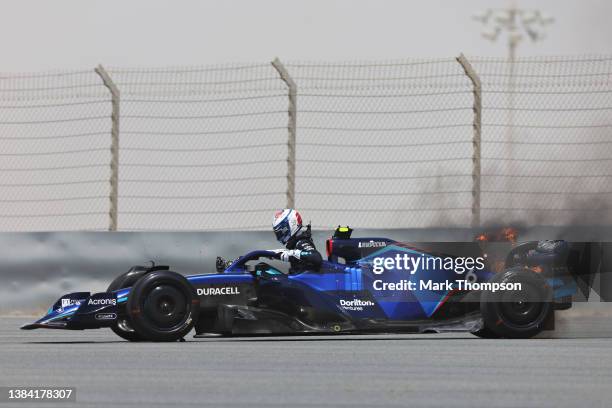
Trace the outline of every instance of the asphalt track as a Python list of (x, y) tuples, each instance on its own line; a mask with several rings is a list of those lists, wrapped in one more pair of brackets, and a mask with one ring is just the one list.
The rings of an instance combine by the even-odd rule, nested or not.
[[(610, 406), (612, 396), (612, 319), (594, 315), (560, 322), (554, 338), (523, 340), (486, 340), (459, 333), (424, 335), (374, 335), (362, 336), (187, 339), (184, 343), (158, 344), (150, 343), (132, 344), (121, 340), (108, 330), (69, 332), (52, 330), (18, 331), (18, 326), (32, 319), (13, 317), (0, 319), (0, 386), (72, 386), (77, 388), (77, 406), (167, 406), (172, 405), (210, 407), (371, 407), (375, 406), (396, 407), (418, 406), (437, 407), (573, 407)], [(63, 406), (49, 403), (35, 403), (28, 406), (40, 407)], [(0, 403), (0, 408), (11, 405)]]

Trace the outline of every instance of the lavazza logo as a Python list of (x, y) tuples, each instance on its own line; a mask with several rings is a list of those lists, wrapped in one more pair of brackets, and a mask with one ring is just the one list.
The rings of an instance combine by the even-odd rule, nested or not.
[(356, 299), (352, 300), (348, 300), (340, 299), (340, 305), (343, 309), (347, 310), (356, 311), (363, 311), (365, 307), (370, 307), (375, 306), (375, 303), (369, 300)]
[(97, 306), (101, 306), (116, 305), (116, 299), (102, 298), (98, 299), (89, 299), (88, 304), (89, 305)]
[(366, 242), (359, 242), (358, 244), (358, 248), (365, 248), (382, 247), (386, 247), (386, 242), (376, 241), (370, 240), (372, 241)]
[(240, 294), (238, 287), (208, 287), (204, 288), (197, 288), (197, 296), (208, 296), (229, 295), (236, 295)]

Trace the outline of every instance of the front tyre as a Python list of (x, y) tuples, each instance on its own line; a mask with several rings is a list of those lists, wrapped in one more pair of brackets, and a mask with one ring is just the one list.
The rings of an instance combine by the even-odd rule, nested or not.
[(486, 291), (482, 293), (480, 307), (484, 325), (485, 335), (509, 338), (529, 338), (535, 336), (543, 330), (546, 322), (553, 310), (552, 303), (552, 290), (540, 275), (530, 270), (522, 268), (513, 268), (494, 276), (491, 282), (506, 283), (521, 283), (521, 290), (512, 290)]
[[(129, 318), (121, 306), (121, 311), (116, 322), (111, 328), (111, 329), (115, 334), (124, 339), (132, 342), (144, 340), (133, 328)], [(146, 269), (140, 269), (132, 268), (128, 272), (121, 275), (111, 282), (106, 291), (109, 292), (113, 292), (125, 288), (133, 286), (135, 282), (147, 273)]]
[(147, 274), (138, 280), (130, 292), (126, 307), (129, 320), (135, 332), (145, 340), (166, 342), (179, 340), (189, 333), (198, 317), (200, 306), (198, 297), (194, 288), (182, 275), (168, 271), (155, 271)]

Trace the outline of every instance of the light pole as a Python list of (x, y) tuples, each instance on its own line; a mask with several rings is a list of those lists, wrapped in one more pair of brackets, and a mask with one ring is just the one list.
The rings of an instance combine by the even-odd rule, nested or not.
[[(545, 38), (544, 27), (553, 23), (555, 19), (538, 10), (518, 8), (514, 0), (508, 9), (488, 9), (473, 16), (474, 19), (482, 23), (485, 27), (481, 34), (487, 39), (495, 43), (503, 34), (507, 37), (508, 53), (507, 75), (508, 79), (507, 87), (507, 120), (505, 136), (505, 151), (508, 159), (505, 169), (508, 176), (514, 174), (513, 163), (514, 154), (513, 147), (515, 120), (515, 109), (516, 67), (516, 51), (519, 44), (526, 38), (534, 42), (540, 41)], [(506, 181), (506, 189), (510, 192), (514, 191), (514, 179), (510, 176)], [(514, 208), (514, 195), (510, 193), (509, 204), (510, 208)]]
[(509, 8), (503, 9), (488, 9), (473, 16), (474, 19), (482, 23), (486, 27), (482, 32), (483, 37), (493, 42), (497, 41), (501, 36), (502, 32), (506, 34), (508, 47), (508, 122), (508, 143), (511, 140), (514, 126), (514, 102), (515, 80), (515, 66), (516, 50), (520, 42), (526, 37), (533, 42), (541, 41), (545, 38), (544, 27), (553, 23), (555, 19), (546, 15), (539, 10), (531, 9), (519, 9), (514, 1)]
[(519, 43), (526, 37), (533, 42), (541, 41), (545, 38), (544, 27), (553, 23), (555, 18), (545, 15), (541, 10), (529, 9), (519, 9), (514, 2), (509, 8), (503, 9), (488, 9), (473, 16), (474, 19), (482, 23), (486, 27), (482, 32), (483, 37), (494, 42), (497, 41), (503, 32), (507, 33), (508, 49), (509, 50), (508, 57), (509, 61), (514, 61), (516, 56), (516, 49)]
[(501, 36), (502, 32), (506, 34), (508, 47), (508, 92), (508, 135), (511, 137), (514, 125), (514, 102), (515, 80), (515, 66), (516, 50), (521, 41), (525, 38), (529, 39), (533, 42), (541, 41), (545, 38), (544, 27), (553, 23), (555, 19), (546, 15), (539, 10), (531, 9), (519, 9), (514, 1), (509, 8), (503, 9), (488, 9), (473, 16), (474, 19), (482, 23), (485, 27), (481, 34), (485, 38), (493, 42), (497, 41)]

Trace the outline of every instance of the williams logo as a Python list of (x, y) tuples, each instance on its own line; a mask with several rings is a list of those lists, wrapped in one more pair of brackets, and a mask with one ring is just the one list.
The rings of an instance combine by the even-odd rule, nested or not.
[(197, 288), (197, 296), (208, 296), (229, 295), (236, 295), (240, 294), (238, 287), (208, 287), (204, 288)]
[(80, 305), (80, 300), (75, 299), (63, 298), (61, 300), (61, 309), (75, 305)]
[(341, 299), (340, 304), (341, 308), (345, 310), (356, 311), (363, 311), (364, 307), (368, 307), (375, 306), (375, 303), (369, 300), (353, 299), (355, 300), (345, 300)]
[(102, 298), (98, 298), (100, 299), (89, 299), (88, 304), (88, 305), (99, 306), (103, 306), (116, 305), (116, 299)]
[(386, 242), (378, 241), (374, 241), (372, 240), (368, 242), (359, 242), (358, 244), (358, 248), (369, 248), (386, 247)]

